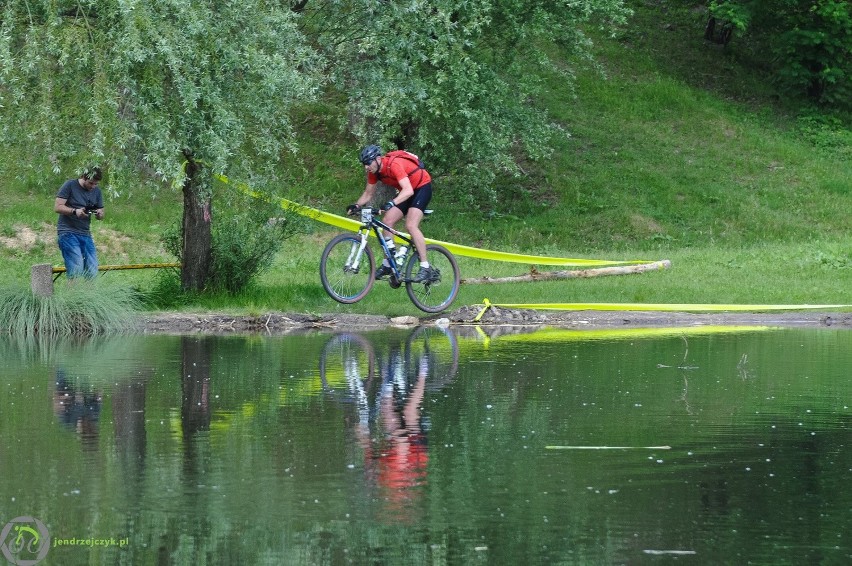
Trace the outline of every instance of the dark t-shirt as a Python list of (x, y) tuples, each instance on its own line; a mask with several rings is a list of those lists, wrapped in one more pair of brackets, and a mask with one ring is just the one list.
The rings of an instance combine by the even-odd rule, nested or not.
[[(92, 207), (103, 208), (103, 199), (100, 187), (89, 190), (82, 187), (77, 179), (72, 179), (65, 182), (60, 188), (56, 197), (66, 199), (66, 205), (72, 208), (81, 208)], [(86, 235), (90, 234), (90, 226), (91, 218), (88, 214), (78, 217), (59, 214), (57, 228), (59, 234), (68, 232)]]

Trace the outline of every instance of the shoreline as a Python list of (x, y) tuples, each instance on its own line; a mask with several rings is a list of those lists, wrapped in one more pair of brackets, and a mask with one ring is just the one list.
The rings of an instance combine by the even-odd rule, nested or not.
[(499, 326), (554, 327), (572, 329), (697, 327), (702, 326), (755, 326), (789, 328), (815, 328), (852, 329), (852, 312), (796, 311), (752, 313), (736, 312), (702, 313), (646, 311), (547, 311), (491, 307), (483, 313), (480, 306), (466, 306), (451, 312), (421, 317), (407, 316), (395, 317), (361, 314), (314, 314), (271, 312), (258, 315), (233, 315), (218, 313), (155, 313), (141, 317), (139, 324), (143, 333), (188, 334), (256, 334), (279, 335), (308, 330), (368, 330), (386, 327), (409, 327), (437, 324), (444, 326)]

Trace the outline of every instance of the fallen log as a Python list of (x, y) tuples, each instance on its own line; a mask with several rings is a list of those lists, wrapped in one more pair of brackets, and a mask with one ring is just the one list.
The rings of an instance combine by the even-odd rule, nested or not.
[(648, 271), (666, 269), (672, 265), (669, 259), (644, 264), (576, 270), (567, 270), (540, 272), (533, 266), (529, 273), (523, 275), (502, 277), (463, 278), (460, 283), (467, 284), (486, 284), (543, 281), (561, 279), (598, 277), (603, 276), (634, 274)]

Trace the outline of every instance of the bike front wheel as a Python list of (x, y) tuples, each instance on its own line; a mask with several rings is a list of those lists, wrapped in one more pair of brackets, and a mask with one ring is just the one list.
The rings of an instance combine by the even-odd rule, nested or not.
[(351, 304), (359, 301), (365, 297), (374, 283), (375, 271), (375, 262), (373, 253), (370, 247), (365, 247), (360, 253), (361, 237), (353, 234), (341, 234), (332, 239), (326, 246), (322, 254), (320, 264), (320, 273), (322, 284), (326, 292), (336, 301), (346, 304)]
[(446, 248), (437, 244), (427, 244), (427, 258), (435, 276), (429, 280), (417, 283), (410, 281), (416, 274), (415, 268), (419, 267), (419, 263), (416, 253), (412, 256), (407, 265), (405, 272), (406, 290), (410, 299), (417, 307), (425, 312), (438, 313), (449, 307), (455, 299), (458, 293), (460, 284), (460, 271), (456, 259)]

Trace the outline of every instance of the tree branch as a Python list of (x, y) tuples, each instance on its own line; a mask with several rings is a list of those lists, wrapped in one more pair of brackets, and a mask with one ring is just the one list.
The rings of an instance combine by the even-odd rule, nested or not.
[(488, 277), (461, 279), (462, 284), (486, 284), (520, 282), (546, 281), (550, 280), (576, 278), (585, 278), (614, 275), (620, 275), (642, 273), (648, 271), (665, 269), (671, 266), (670, 260), (663, 260), (645, 264), (577, 270), (568, 270), (548, 272), (540, 272), (533, 267), (528, 274), (495, 278)]

